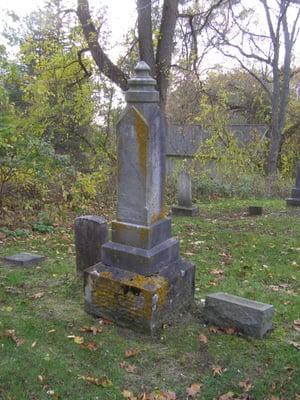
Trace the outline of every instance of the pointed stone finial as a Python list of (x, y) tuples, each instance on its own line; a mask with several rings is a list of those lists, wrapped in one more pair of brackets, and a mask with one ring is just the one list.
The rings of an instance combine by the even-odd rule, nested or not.
[(152, 102), (156, 103), (159, 102), (159, 92), (155, 88), (156, 84), (156, 80), (151, 77), (150, 74), (151, 69), (145, 61), (139, 61), (135, 68), (135, 76), (128, 80), (129, 89), (125, 94), (125, 98), (128, 103), (147, 103)]

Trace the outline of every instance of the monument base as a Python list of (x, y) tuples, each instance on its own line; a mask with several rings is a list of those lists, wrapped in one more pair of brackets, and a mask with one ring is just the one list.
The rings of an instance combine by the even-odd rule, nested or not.
[(85, 311), (97, 317), (102, 317), (113, 321), (118, 325), (146, 333), (151, 334), (160, 329), (163, 324), (171, 320), (175, 313), (182, 311), (192, 304), (194, 293), (194, 285), (195, 269), (194, 265), (185, 260), (180, 259), (175, 262), (162, 268), (159, 273), (151, 276), (146, 276), (111, 266), (106, 265), (101, 262), (85, 270), (84, 276), (85, 278)]
[(286, 201), (287, 206), (289, 206), (300, 207), (300, 198), (287, 198)]
[(186, 207), (182, 206), (173, 206), (172, 209), (172, 214), (176, 216), (183, 216), (194, 217), (199, 215), (199, 210), (197, 206)]

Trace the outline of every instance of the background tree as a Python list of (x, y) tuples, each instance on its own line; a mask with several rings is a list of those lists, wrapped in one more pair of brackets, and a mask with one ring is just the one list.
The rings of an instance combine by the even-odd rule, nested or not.
[(263, 12), (267, 28), (266, 32), (260, 34), (258, 27), (259, 22), (254, 20), (254, 9), (249, 9), (248, 5), (244, 5), (242, 1), (235, 4), (231, 4), (220, 26), (216, 25), (213, 31), (219, 35), (215, 44), (224, 55), (238, 61), (241, 67), (257, 80), (267, 95), (272, 111), (270, 125), (270, 145), (267, 166), (268, 173), (273, 175), (277, 171), (280, 155), (280, 150), (285, 139), (284, 130), (288, 102), (290, 94), (290, 79), (296, 71), (292, 69), (293, 51), (299, 31), (300, 7), (293, 4), (292, 0), (280, 0), (273, 2), (266, 0), (260, 0), (255, 3)]

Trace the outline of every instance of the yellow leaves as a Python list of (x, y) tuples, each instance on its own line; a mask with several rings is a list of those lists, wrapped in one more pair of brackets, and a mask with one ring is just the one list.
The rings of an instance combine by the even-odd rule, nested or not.
[(130, 390), (126, 389), (125, 388), (122, 392), (123, 398), (129, 400), (177, 400), (176, 393), (172, 391), (165, 391), (157, 390), (153, 392), (149, 393), (144, 392), (135, 396)]
[(9, 338), (14, 341), (17, 347), (18, 347), (24, 344), (26, 340), (17, 338), (16, 334), (14, 329), (10, 329), (12, 330), (5, 330), (4, 335), (5, 337)]
[(137, 356), (139, 353), (140, 355), (140, 350), (136, 349), (129, 349), (125, 351), (125, 358), (129, 358)]
[(80, 336), (73, 336), (75, 337), (71, 337), (69, 338), (73, 338), (74, 342), (75, 343), (80, 345), (84, 343), (84, 338)]
[(88, 376), (83, 376), (85, 375), (78, 377), (88, 383), (105, 388), (111, 387), (113, 385), (111, 380), (109, 379), (105, 376), (97, 378), (98, 377)]
[(208, 343), (208, 339), (207, 336), (200, 332), (198, 335), (198, 340), (203, 343), (206, 344)]
[(204, 384), (197, 383), (193, 383), (190, 387), (186, 389), (186, 392), (187, 396), (194, 398), (195, 398), (200, 391), (203, 385)]

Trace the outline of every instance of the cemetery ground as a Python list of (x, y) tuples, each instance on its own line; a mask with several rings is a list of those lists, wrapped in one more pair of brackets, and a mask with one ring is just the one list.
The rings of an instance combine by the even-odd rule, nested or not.
[[(196, 264), (196, 306), (188, 312), (177, 317), (174, 323), (166, 325), (155, 338), (141, 335), (87, 315), (83, 309), (83, 283), (75, 274), (73, 226), (57, 227), (53, 233), (32, 233), (29, 237), (1, 238), (0, 257), (26, 251), (45, 255), (47, 259), (39, 265), (23, 268), (0, 266), (0, 400), (65, 399), (155, 399), (164, 400), (194, 398), (210, 400), (243, 399), (300, 400), (300, 212), (293, 209), (287, 210), (283, 200), (260, 200), (255, 201), (230, 199), (199, 204), (200, 214), (197, 218), (173, 217), (173, 233), (180, 240), (181, 254)], [(231, 328), (224, 331), (205, 325), (201, 318), (202, 299), (208, 294), (220, 291), (275, 305), (274, 329), (264, 340), (242, 337)], [(265, 213), (257, 218), (245, 215), (248, 205), (262, 205)]]

